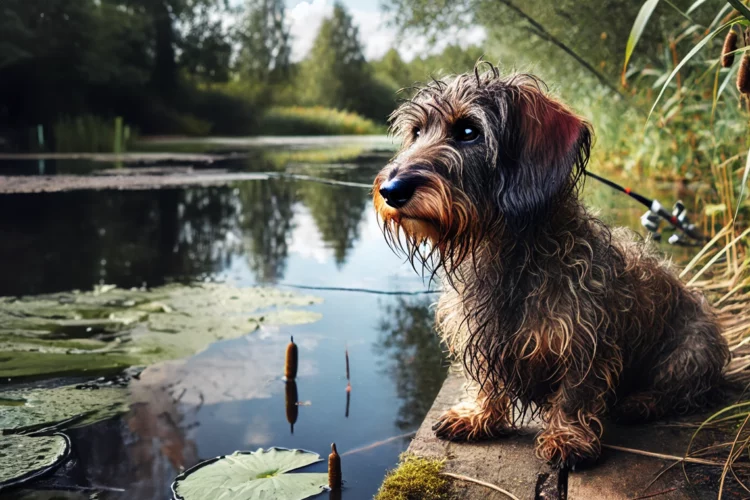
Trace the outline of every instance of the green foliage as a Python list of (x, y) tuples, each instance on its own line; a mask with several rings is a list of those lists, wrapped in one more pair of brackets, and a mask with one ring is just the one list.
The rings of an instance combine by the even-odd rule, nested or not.
[[(63, 117), (56, 121), (52, 130), (52, 136), (54, 140), (54, 151), (61, 153), (86, 152), (113, 152), (115, 141), (115, 119), (107, 120), (91, 115), (85, 115), (74, 117)], [(127, 138), (123, 143), (126, 150), (138, 139), (132, 128)]]
[(375, 497), (375, 500), (446, 500), (450, 498), (449, 481), (441, 473), (444, 467), (444, 462), (440, 460), (430, 460), (414, 456), (405, 455), (397, 468), (389, 472)]
[(377, 134), (385, 132), (385, 127), (354, 113), (318, 106), (313, 107), (281, 107), (273, 108), (266, 113), (258, 130), (262, 135), (350, 135)]
[(623, 67), (623, 75), (625, 74), (629, 61), (646, 25), (657, 6), (660, 0), (649, 0), (643, 4), (634, 23), (630, 34), (628, 38), (625, 54), (625, 59)]
[(279, 83), (289, 76), (291, 47), (289, 30), (285, 20), (285, 6), (283, 0), (248, 0), (245, 15), (237, 35), (241, 45), (238, 59), (237, 70), (241, 78), (251, 81), (267, 83), (271, 82)]
[(206, 83), (227, 82), (230, 77), (230, 63), (232, 55), (232, 47), (230, 33), (223, 27), (221, 18), (215, 16), (214, 9), (202, 4), (188, 21), (185, 34), (180, 42), (181, 53), (180, 58), (181, 65), (187, 73), (197, 81)]
[(308, 58), (302, 64), (299, 80), (302, 102), (332, 108), (353, 111), (383, 123), (393, 107), (393, 89), (374, 77), (372, 70), (364, 57), (357, 28), (353, 23), (351, 16), (341, 4), (337, 3), (334, 7), (333, 16), (323, 21)]
[(472, 71), (477, 62), (484, 57), (484, 50), (477, 46), (471, 46), (464, 49), (457, 45), (448, 45), (441, 53), (418, 57), (407, 63), (401, 58), (396, 49), (391, 49), (380, 59), (372, 63), (376, 75), (396, 88), (404, 88), (427, 81), (434, 77), (441, 77), (452, 74), (457, 74)]
[(333, 16), (323, 21), (308, 58), (303, 65), (303, 79), (308, 89), (308, 100), (324, 106), (341, 109), (355, 109), (359, 87), (370, 77), (359, 39), (358, 29), (354, 25), (350, 15), (341, 4), (337, 3), (334, 8)]

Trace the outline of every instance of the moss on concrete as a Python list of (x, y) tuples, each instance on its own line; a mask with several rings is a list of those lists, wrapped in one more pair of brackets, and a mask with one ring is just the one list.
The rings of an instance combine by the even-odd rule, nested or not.
[(407, 453), (401, 457), (401, 462), (398, 467), (388, 473), (374, 500), (448, 500), (452, 498), (449, 481), (446, 477), (441, 475), (444, 465), (444, 460), (431, 460), (414, 456)]

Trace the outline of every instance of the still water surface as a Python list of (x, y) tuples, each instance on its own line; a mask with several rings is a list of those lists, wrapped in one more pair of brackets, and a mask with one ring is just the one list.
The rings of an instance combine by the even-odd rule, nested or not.
[[(344, 499), (368, 499), (375, 493), (387, 469), (393, 466), (432, 403), (448, 367), (433, 331), (429, 306), (436, 296), (403, 259), (393, 254), (385, 244), (366, 189), (304, 181), (277, 179), (236, 183), (228, 186), (134, 191), (81, 191), (62, 193), (0, 196), (0, 296), (37, 294), (75, 289), (88, 290), (101, 282), (126, 287), (159, 285), (171, 282), (222, 281), (241, 286), (265, 285), (321, 287), (302, 291), (325, 299), (310, 309), (322, 314), (322, 320), (306, 325), (263, 329), (238, 339), (219, 342), (190, 359), (149, 368), (131, 387), (141, 402), (123, 416), (70, 432), (76, 461), (46, 484), (51, 488), (113, 488), (125, 490), (100, 493), (98, 498), (168, 499), (170, 483), (180, 470), (215, 456), (273, 446), (307, 449), (325, 456), (334, 440), (343, 456)], [(279, 170), (367, 184), (393, 153), (390, 145), (340, 145), (328, 148), (317, 146), (274, 146), (223, 166), (238, 170)], [(292, 334), (300, 349), (300, 372), (296, 388), (301, 405), (293, 427), (287, 420), (283, 374), (284, 348)], [(642, 210), (625, 199), (595, 185), (585, 189), (591, 203), (600, 207), (608, 220), (634, 226)], [(37, 164), (0, 162), (0, 175), (36, 174)], [(97, 166), (79, 162), (72, 166), (60, 161), (45, 167), (60, 172), (96, 170)], [(66, 493), (63, 498), (32, 490), (22, 499), (89, 498), (91, 491)], [(347, 401), (344, 352), (349, 349), (352, 392)], [(386, 294), (331, 290), (326, 287), (368, 289)], [(323, 463), (312, 470), (325, 470)]]

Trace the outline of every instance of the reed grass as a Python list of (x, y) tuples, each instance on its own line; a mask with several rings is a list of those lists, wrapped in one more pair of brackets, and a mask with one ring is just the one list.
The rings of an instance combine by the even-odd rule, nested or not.
[[(671, 50), (660, 70), (646, 67), (633, 73), (636, 87), (648, 89), (637, 94), (644, 99), (652, 99), (646, 128), (640, 137), (653, 141), (652, 159), (671, 161), (671, 173), (710, 181), (711, 189), (695, 201), (704, 207), (700, 221), (704, 233), (711, 239), (685, 267), (680, 275), (689, 286), (702, 290), (717, 312), (731, 355), (731, 360), (725, 372), (729, 381), (743, 390), (733, 403), (717, 411), (696, 427), (682, 461), (685, 478), (690, 481), (684, 465), (692, 461), (709, 461), (722, 468), (718, 481), (717, 498), (722, 499), (727, 492), (729, 478), (733, 478), (736, 488), (750, 494), (750, 362), (750, 230), (747, 218), (747, 186), (750, 168), (749, 142), (750, 101), (732, 84), (736, 71), (729, 59), (748, 51), (748, 46), (737, 50), (736, 43), (720, 43), (730, 37), (729, 32), (750, 30), (750, 10), (739, 0), (728, 0), (734, 10), (724, 8), (718, 12), (713, 23), (707, 27), (698, 26), (688, 19), (675, 33), (668, 34)], [(626, 69), (646, 23), (658, 4), (658, 0), (645, 0), (628, 42), (623, 73), (623, 83), (626, 78)], [(698, 448), (701, 436), (707, 438), (712, 444)], [(730, 438), (717, 441), (711, 431)], [(680, 59), (676, 56), (679, 51), (685, 55)], [(703, 2), (695, 2), (698, 9)]]
[[(120, 152), (127, 150), (137, 138), (135, 133), (129, 127), (121, 125), (118, 130), (117, 119), (107, 119), (92, 115), (81, 115), (73, 117), (64, 117), (57, 120), (52, 127), (55, 153), (73, 153), (90, 152), (94, 153), (115, 152), (119, 144)], [(120, 133), (119, 140), (116, 133)]]

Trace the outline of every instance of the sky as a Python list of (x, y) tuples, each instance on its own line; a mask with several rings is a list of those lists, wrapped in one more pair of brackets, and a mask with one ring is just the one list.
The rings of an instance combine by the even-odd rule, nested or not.
[[(340, 2), (348, 9), (358, 27), (366, 58), (370, 60), (379, 58), (397, 43), (397, 30), (387, 25), (387, 14), (382, 11), (378, 0), (344, 0)], [(303, 59), (310, 49), (322, 21), (332, 13), (334, 0), (312, 0), (308, 1), (286, 0), (287, 10), (287, 19), (290, 23), (290, 27), (292, 38), (292, 60), (297, 61)], [(409, 36), (396, 46), (402, 58), (408, 61), (417, 56), (438, 52), (451, 43), (456, 43), (464, 47), (474, 44), (480, 44), (485, 38), (485, 30), (479, 26), (466, 30), (455, 30), (451, 33), (446, 33), (440, 46), (431, 46), (423, 37)]]

